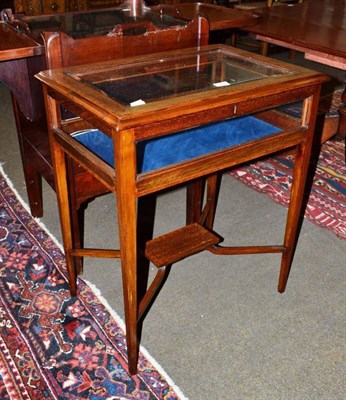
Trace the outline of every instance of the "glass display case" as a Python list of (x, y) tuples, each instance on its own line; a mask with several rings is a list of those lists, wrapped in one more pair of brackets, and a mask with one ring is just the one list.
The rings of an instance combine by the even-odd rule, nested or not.
[[(147, 56), (41, 72), (36, 76), (44, 83), (53, 155), (61, 222), (71, 294), (77, 295), (78, 260), (83, 256), (120, 258), (122, 270), (129, 370), (131, 374), (136, 373), (139, 341), (138, 327), (173, 264), (200, 251), (206, 250), (219, 255), (277, 253), (282, 254), (278, 288), (281, 293), (285, 290), (298, 233), (299, 220), (314, 134), (314, 126), (321, 83), (328, 79), (320, 73), (221, 45), (151, 54)], [(291, 150), (296, 155), (290, 203), (283, 242), (272, 245), (229, 246), (219, 244), (224, 240), (213, 230), (220, 174), (232, 167), (273, 153)], [(74, 187), (70, 183), (66, 155), (82, 165), (109, 190), (117, 197), (119, 250), (82, 248), (72, 240), (75, 229), (70, 194)], [(185, 184), (189, 187), (187, 225), (163, 235), (143, 241), (137, 230), (140, 216), (138, 202), (142, 197)], [(140, 297), (137, 290), (141, 270), (138, 263), (144, 255), (158, 270), (145, 295)], [(291, 104), (300, 107), (300, 114), (293, 118), (281, 108)], [(74, 118), (64, 119), (60, 107), (65, 107), (74, 114)], [(206, 196), (202, 189), (206, 179)]]
[(293, 74), (292, 70), (269, 63), (259, 63), (238, 54), (231, 53), (226, 49), (219, 49), (208, 51), (201, 51), (196, 54), (176, 57), (171, 60), (163, 58), (159, 63), (150, 61), (143, 63), (132, 64), (109, 68), (105, 67), (90, 72), (77, 74), (73, 73), (68, 75), (72, 77), (86, 83), (103, 92), (109, 97), (127, 106), (142, 105), (146, 103), (190, 94), (203, 92), (253, 81)]

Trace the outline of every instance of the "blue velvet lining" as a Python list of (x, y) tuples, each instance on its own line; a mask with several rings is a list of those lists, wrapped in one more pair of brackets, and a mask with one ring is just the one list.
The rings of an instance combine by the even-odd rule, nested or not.
[[(280, 132), (282, 129), (251, 116), (245, 116), (203, 126), (176, 133), (171, 135), (161, 137), (137, 143), (137, 155), (138, 173), (150, 171), (156, 169), (228, 148)], [(86, 130), (74, 134), (73, 137), (111, 166), (114, 166), (113, 143), (112, 139), (98, 130)]]

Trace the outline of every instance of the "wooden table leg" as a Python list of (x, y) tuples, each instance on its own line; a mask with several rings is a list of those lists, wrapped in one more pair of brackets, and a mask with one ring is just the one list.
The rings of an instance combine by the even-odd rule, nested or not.
[(284, 243), (285, 250), (282, 257), (278, 286), (278, 290), (281, 294), (285, 291), (296, 245), (300, 226), (303, 216), (301, 215), (308, 172), (310, 162), (313, 139), (313, 134), (315, 127), (315, 120), (311, 117), (316, 115), (319, 97), (319, 92), (316, 92), (312, 99), (305, 100), (305, 106), (303, 110), (302, 125), (308, 125), (310, 130), (308, 138), (302, 143), (296, 147), (294, 168), (293, 173), (293, 180), (291, 189), (290, 200), (287, 216)]
[(281, 264), (278, 287), (278, 291), (282, 294), (285, 290), (292, 261), (297, 238), (297, 234), (300, 218), (300, 212), (303, 199), (305, 183), (305, 176), (308, 165), (305, 158), (310, 159), (306, 153), (305, 146), (300, 146), (295, 154), (295, 165), (293, 173), (293, 181), (291, 190), (290, 203), (287, 216), (284, 246), (286, 250), (283, 254)]
[(138, 303), (137, 260), (137, 235), (136, 184), (135, 141), (133, 138), (133, 131), (128, 131), (116, 132), (114, 139), (116, 148), (123, 150), (115, 152), (117, 205), (121, 259), (125, 318), (129, 372), (133, 375), (137, 373), (137, 367), (139, 346), (138, 333)]
[(70, 292), (73, 297), (77, 294), (77, 258), (72, 256), (71, 252), (73, 248), (73, 239), (71, 219), (71, 212), (69, 204), (68, 175), (67, 164), (64, 150), (61, 147), (54, 139), (54, 133), (51, 128), (53, 126), (57, 126), (58, 105), (56, 101), (47, 96), (46, 99), (46, 105), (49, 112), (50, 120), (49, 129), (52, 157), (53, 165), (55, 173), (55, 184), (59, 209), (63, 243), (69, 279)]
[(59, 145), (52, 140), (52, 151), (53, 163), (56, 174), (56, 189), (59, 209), (62, 234), (67, 270), (68, 270), (69, 282), (71, 296), (75, 296), (77, 293), (77, 275), (78, 273), (77, 258), (71, 255), (71, 251), (73, 248), (73, 243), (72, 230), (71, 217), (69, 203), (69, 199), (67, 179), (67, 168), (65, 154)]
[(216, 210), (219, 194), (221, 182), (222, 175), (217, 173), (208, 177), (207, 182), (207, 195), (206, 202), (211, 204), (210, 205), (207, 216), (205, 225), (210, 229), (212, 229), (213, 228)]
[(203, 202), (204, 184), (204, 179), (199, 179), (187, 184), (186, 203), (186, 225), (188, 225), (198, 221), (201, 214), (202, 206)]

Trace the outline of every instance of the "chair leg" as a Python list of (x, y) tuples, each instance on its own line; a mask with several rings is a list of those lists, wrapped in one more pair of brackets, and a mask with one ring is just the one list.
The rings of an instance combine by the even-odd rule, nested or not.
[(12, 97), (12, 101), (17, 132), (22, 162), (23, 170), (27, 191), (29, 205), (31, 213), (33, 217), (42, 217), (43, 215), (42, 183), (42, 178), (39, 172), (34, 168), (30, 159), (31, 154), (30, 149), (26, 149), (22, 132), (22, 128), (20, 120), (20, 112), (18, 104), (13, 95)]
[(43, 208), (42, 185), (42, 178), (38, 171), (34, 169), (26, 159), (24, 155), (22, 157), (22, 163), (27, 192), (28, 199), (30, 210), (32, 216), (38, 218), (43, 216)]
[(261, 55), (266, 56), (268, 55), (269, 44), (266, 42), (261, 42), (260, 47), (260, 49)]
[(238, 33), (234, 32), (231, 34), (231, 38), (230, 42), (232, 47), (237, 47), (237, 34)]

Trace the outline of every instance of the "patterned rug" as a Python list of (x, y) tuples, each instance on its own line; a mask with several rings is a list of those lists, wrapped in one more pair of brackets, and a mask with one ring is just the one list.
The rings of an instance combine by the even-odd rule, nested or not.
[[(345, 154), (345, 143), (337, 141), (327, 141), (322, 147), (319, 157), (307, 206), (306, 208), (305, 217), (319, 226), (329, 230), (342, 239), (346, 240), (346, 177)], [(292, 182), (293, 155), (286, 155), (269, 158), (253, 163), (232, 171), (231, 175), (250, 187), (260, 192), (268, 195), (275, 202), (287, 207), (289, 203), (289, 193)]]
[(138, 374), (132, 377), (127, 373), (126, 346), (122, 322), (104, 303), (91, 287), (81, 280), (79, 284), (80, 295), (76, 298), (70, 298), (66, 277), (64, 258), (60, 247), (39, 222), (33, 219), (19, 199), (0, 166), (0, 396), (0, 400), (43, 399), (75, 400), (158, 399), (186, 399), (165, 373), (143, 348), (141, 349)]

